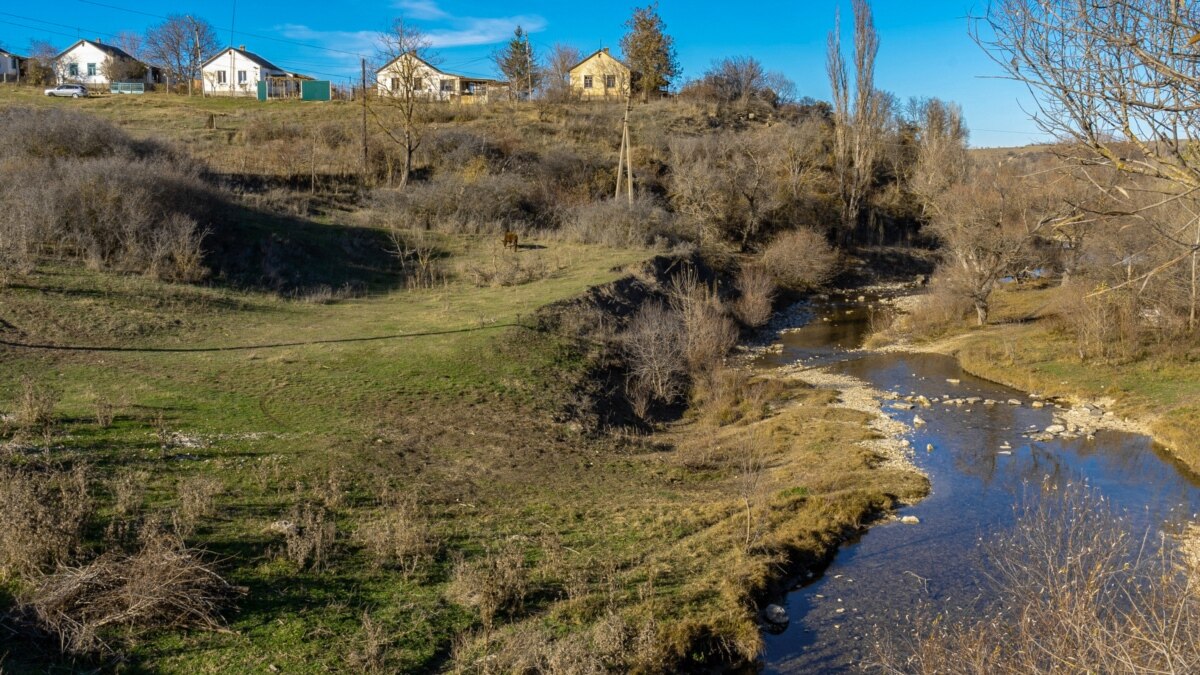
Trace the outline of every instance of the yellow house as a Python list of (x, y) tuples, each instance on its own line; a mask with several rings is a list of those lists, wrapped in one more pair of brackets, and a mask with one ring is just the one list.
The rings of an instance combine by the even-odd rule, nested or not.
[(570, 69), (569, 75), (572, 94), (582, 99), (624, 98), (629, 93), (631, 71), (629, 67), (611, 55), (608, 48), (601, 48)]

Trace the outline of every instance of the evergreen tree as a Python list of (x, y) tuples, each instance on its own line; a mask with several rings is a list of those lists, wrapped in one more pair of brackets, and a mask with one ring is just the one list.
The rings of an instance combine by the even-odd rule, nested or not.
[(625, 24), (628, 31), (621, 40), (622, 53), (633, 73), (634, 92), (640, 95), (643, 102), (647, 101), (651, 94), (661, 94), (681, 71), (676, 57), (673, 38), (665, 33), (665, 24), (658, 12), (658, 6), (656, 2), (642, 8), (635, 8), (631, 17)]
[(538, 66), (528, 35), (519, 25), (512, 38), (505, 46), (494, 53), (492, 58), (501, 73), (508, 82), (514, 98), (527, 99), (540, 85), (542, 77), (541, 70)]

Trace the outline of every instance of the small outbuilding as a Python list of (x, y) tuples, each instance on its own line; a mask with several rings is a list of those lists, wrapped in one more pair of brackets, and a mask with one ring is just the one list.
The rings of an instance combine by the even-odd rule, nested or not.
[(12, 82), (19, 81), (23, 64), (26, 58), (0, 48), (0, 81), (7, 82)]

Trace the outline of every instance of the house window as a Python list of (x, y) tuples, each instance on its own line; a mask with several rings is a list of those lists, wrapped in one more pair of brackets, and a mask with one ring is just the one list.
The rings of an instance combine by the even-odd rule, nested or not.
[(389, 89), (393, 92), (399, 90), (400, 86), (400, 78), (396, 77), (392, 77), (390, 80), (390, 85)]
[(227, 73), (224, 71), (217, 71), (216, 75), (216, 79), (217, 83), (223, 85), (227, 83)]
[(605, 75), (605, 87), (610, 89), (616, 87), (616, 75)]
[(68, 75), (72, 77), (78, 77), (79, 73), (78, 63), (72, 63), (68, 65)]
[(589, 89), (593, 88), (593, 76), (589, 75), (585, 75), (583, 81), (583, 86), (585, 89)]
[(455, 89), (454, 84), (454, 80), (450, 79), (442, 79), (441, 82), (441, 91), (448, 93), (453, 93)]
[(11, 67), (14, 71), (18, 69), (18, 63), (17, 59), (15, 57), (11, 58)]
[(237, 73), (237, 81), (239, 85), (244, 85), (247, 81), (247, 71), (243, 70), (239, 70)]
[(97, 72), (97, 68), (95, 63), (87, 63), (87, 74), (90, 78), (96, 76)]
[(414, 76), (411, 80), (411, 89), (415, 91), (420, 90), (424, 88), (423, 83), (423, 79), (419, 76)]

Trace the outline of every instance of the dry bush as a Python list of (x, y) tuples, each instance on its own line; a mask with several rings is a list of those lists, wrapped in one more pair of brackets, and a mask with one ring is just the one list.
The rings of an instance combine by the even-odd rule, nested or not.
[(493, 254), (489, 260), (462, 264), (459, 268), (459, 273), (478, 287), (504, 287), (521, 285), (552, 277), (564, 268), (560, 265), (551, 265), (542, 255), (527, 255), (515, 252), (510, 253)]
[(207, 233), (198, 223), (213, 221), (222, 203), (202, 178), (202, 167), (163, 146), (152, 142), (136, 140), (107, 122), (76, 112), (40, 109), (10, 108), (0, 112), (0, 122), (22, 140), (0, 146), (0, 214), (0, 256), (23, 269), (31, 269), (39, 255), (47, 253), (84, 261), (95, 268), (111, 268), (144, 272), (169, 279), (194, 280), (204, 276), (201, 245)]
[(201, 520), (214, 514), (216, 497), (224, 491), (224, 484), (218, 479), (212, 476), (198, 475), (180, 481), (177, 488), (178, 506), (175, 522), (176, 530), (183, 537), (189, 537)]
[(436, 549), (428, 519), (414, 500), (390, 493), (384, 497), (381, 509), (372, 517), (360, 524), (353, 538), (366, 550), (375, 566), (397, 569), (406, 575), (411, 575)]
[(486, 175), (470, 182), (457, 175), (444, 175), (425, 182), (413, 183), (401, 190), (382, 189), (375, 191), (372, 199), (375, 212), (384, 225), (400, 229), (431, 229), (447, 233), (500, 233), (507, 229), (554, 229), (557, 225), (557, 214), (542, 185), (527, 180), (515, 174)]
[(54, 565), (68, 563), (81, 547), (84, 530), (94, 511), (87, 476), (82, 468), (65, 471), (52, 466), (29, 466), (20, 468), (8, 467), (0, 468), (0, 557), (0, 580), (18, 576), (27, 577)]
[(672, 243), (680, 237), (675, 231), (673, 216), (648, 196), (639, 194), (632, 205), (621, 199), (609, 199), (582, 204), (571, 209), (565, 219), (561, 232), (562, 236), (570, 240), (588, 244), (600, 244), (613, 247), (638, 247)]
[(774, 378), (757, 378), (742, 368), (726, 368), (722, 367), (704, 381), (705, 386), (696, 388), (692, 396), (702, 416), (713, 424), (724, 425), (757, 421), (769, 415), (771, 402), (778, 399), (784, 388), (784, 384)]
[(488, 550), (481, 559), (469, 562), (460, 560), (455, 566), (447, 593), (456, 604), (477, 609), (486, 628), (491, 629), (500, 617), (515, 617), (523, 610), (526, 597), (530, 589), (529, 571), (525, 563), (524, 550), (514, 542), (507, 542), (498, 547)]
[(779, 286), (789, 290), (808, 290), (822, 286), (836, 274), (839, 263), (838, 255), (822, 235), (807, 229), (798, 229), (778, 235), (764, 250), (760, 263), (772, 275)]
[(938, 274), (929, 284), (927, 292), (921, 296), (909, 307), (909, 311), (894, 324), (891, 330), (909, 335), (928, 337), (936, 337), (962, 322), (965, 315), (972, 309), (973, 305), (969, 295), (960, 291), (951, 278)]
[(749, 327), (760, 327), (769, 322), (773, 314), (773, 306), (776, 290), (773, 276), (766, 269), (759, 265), (744, 265), (740, 271), (736, 283), (739, 296), (732, 306), (733, 313), (742, 324)]
[(54, 411), (59, 399), (59, 393), (52, 388), (38, 383), (33, 377), (26, 375), (20, 379), (20, 388), (14, 412), (14, 421), (18, 431), (24, 435), (43, 437), (48, 443), (55, 425)]
[(389, 636), (385, 627), (371, 617), (370, 612), (364, 611), (361, 620), (361, 635), (356, 646), (351, 650), (348, 656), (348, 662), (354, 672), (367, 673), (389, 673), (395, 671), (389, 667), (389, 661), (388, 657), (392, 647), (393, 639)]
[(1129, 521), (1094, 490), (1073, 485), (1060, 489), (1048, 484), (1038, 502), (1021, 508), (1017, 526), (988, 547), (988, 577), (1001, 601), (977, 620), (957, 621), (939, 614), (917, 625), (916, 638), (908, 643), (883, 637), (877, 646), (877, 669), (889, 673), (1184, 673), (1200, 671), (1200, 596), (1196, 591), (1199, 580), (1182, 567), (1170, 540), (1155, 541), (1131, 534)]
[(694, 268), (688, 269), (672, 277), (670, 288), (671, 304), (680, 317), (684, 332), (684, 357), (690, 374), (694, 377), (702, 377), (717, 370), (723, 362), (724, 358), (737, 342), (739, 331), (735, 321), (731, 319), (715, 287), (701, 282)]
[(1077, 352), (1080, 359), (1119, 360), (1135, 356), (1140, 346), (1143, 319), (1137, 296), (1126, 288), (1118, 291), (1094, 293), (1106, 289), (1087, 285), (1085, 280), (1077, 279), (1059, 288), (1055, 303), (1057, 316), (1069, 332), (1075, 337)]
[(641, 307), (620, 336), (620, 344), (628, 366), (627, 386), (629, 397), (638, 415), (645, 420), (652, 402), (673, 403), (686, 391), (687, 362), (685, 355), (685, 340), (684, 327), (677, 312), (660, 303), (648, 303)]
[(133, 554), (107, 552), (83, 566), (60, 566), (56, 571), (41, 578), (20, 597), (20, 611), (34, 628), (57, 639), (63, 651), (72, 654), (114, 651), (118, 640), (131, 639), (162, 629), (202, 628), (212, 630), (221, 628), (220, 611), (235, 591), (205, 560), (201, 551), (187, 548), (177, 536), (154, 532), (146, 537), (141, 549)]
[(336, 545), (337, 531), (334, 515), (322, 505), (303, 501), (292, 509), (288, 522), (290, 526), (284, 530), (286, 545), (286, 556), (301, 569), (323, 570), (328, 566)]

